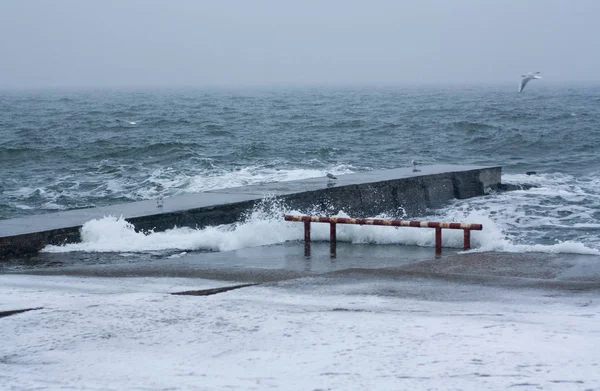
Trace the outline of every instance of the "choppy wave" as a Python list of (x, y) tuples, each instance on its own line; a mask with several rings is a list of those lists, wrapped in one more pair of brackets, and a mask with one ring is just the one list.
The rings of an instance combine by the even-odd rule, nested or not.
[(347, 120), (337, 121), (330, 126), (332, 127), (330, 128), (343, 130), (344, 129), (354, 129), (361, 128), (367, 125), (365, 121), (358, 119), (349, 119)]
[[(327, 166), (313, 169), (277, 168), (280, 164), (276, 161), (265, 164), (242, 167), (230, 171), (217, 167), (211, 159), (199, 159), (194, 159), (199, 171), (185, 171), (170, 167), (158, 167), (142, 175), (138, 174), (137, 182), (130, 181), (127, 174), (134, 169), (142, 170), (144, 169), (125, 165), (116, 166), (105, 160), (96, 166), (94, 170), (98, 173), (103, 173), (100, 180), (88, 182), (78, 174), (62, 175), (54, 179), (52, 184), (46, 187), (17, 186), (3, 191), (3, 196), (9, 213), (13, 216), (25, 215), (35, 213), (108, 205), (117, 202), (126, 202), (153, 199), (159, 196), (169, 196), (198, 193), (205, 191), (276, 182), (281, 182), (319, 177), (324, 177), (327, 172), (337, 175), (349, 174), (357, 171), (354, 167), (343, 164)], [(0, 219), (4, 212), (0, 209)]]
[(163, 142), (157, 142), (146, 145), (139, 146), (133, 145), (125, 146), (103, 150), (103, 146), (107, 146), (111, 144), (105, 140), (99, 140), (94, 143), (100, 148), (98, 152), (94, 157), (97, 159), (127, 159), (131, 158), (150, 159), (154, 159), (160, 156), (165, 156), (168, 160), (172, 161), (173, 156), (181, 157), (183, 155), (187, 156), (196, 154), (195, 150), (201, 150), (204, 146), (198, 143), (189, 143), (177, 141)]
[(451, 126), (457, 129), (457, 130), (470, 132), (484, 130), (490, 130), (499, 129), (499, 127), (491, 124), (480, 122), (462, 121), (452, 122)]

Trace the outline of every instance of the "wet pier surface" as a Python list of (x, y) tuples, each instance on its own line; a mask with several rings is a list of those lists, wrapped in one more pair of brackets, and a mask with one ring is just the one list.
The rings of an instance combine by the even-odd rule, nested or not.
[(43, 253), (35, 257), (19, 259), (4, 264), (0, 271), (4, 274), (57, 275), (95, 277), (180, 277), (227, 281), (234, 283), (266, 283), (310, 277), (347, 278), (354, 280), (407, 280), (422, 279), (451, 282), (469, 285), (486, 285), (513, 288), (542, 288), (578, 291), (600, 290), (600, 257), (592, 255), (524, 253), (463, 252), (458, 249), (445, 249), (441, 255), (435, 255), (433, 249), (413, 246), (353, 244), (340, 242), (336, 258), (329, 257), (329, 244), (325, 242), (312, 243), (311, 256), (305, 256), (303, 242), (288, 242), (282, 244), (249, 248), (223, 252), (196, 252), (172, 254), (155, 254), (150, 257), (146, 254), (84, 253), (51, 254)]

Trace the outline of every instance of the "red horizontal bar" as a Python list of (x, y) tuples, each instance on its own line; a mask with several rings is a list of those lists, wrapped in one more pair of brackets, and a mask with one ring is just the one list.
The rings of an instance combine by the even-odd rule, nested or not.
[(285, 215), (284, 217), (285, 221), (312, 222), (343, 224), (370, 225), (393, 226), (428, 228), (460, 229), (473, 230), (482, 230), (482, 224), (454, 223), (420, 221), (398, 220), (375, 219), (357, 218), (334, 217), (316, 216), (299, 216)]

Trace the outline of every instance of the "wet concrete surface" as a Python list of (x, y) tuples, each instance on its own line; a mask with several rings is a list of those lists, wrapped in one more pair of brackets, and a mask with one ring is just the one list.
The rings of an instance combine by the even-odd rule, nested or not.
[[(247, 248), (234, 251), (218, 252), (198, 252), (167, 254), (64, 253), (60, 254), (41, 253), (33, 258), (15, 259), (14, 263), (5, 263), (0, 272), (46, 275), (72, 275), (106, 277), (189, 277), (244, 282), (266, 282), (322, 274), (352, 268), (376, 268), (395, 267), (430, 258), (435, 251), (431, 248), (391, 245), (374, 245), (338, 243), (336, 258), (330, 258), (329, 242), (312, 242), (310, 256), (304, 256), (304, 242), (288, 242), (283, 244)], [(446, 254), (452, 254), (459, 250), (448, 250)]]
[(458, 249), (444, 249), (441, 255), (435, 255), (434, 249), (410, 246), (338, 243), (337, 258), (329, 258), (329, 242), (312, 243), (310, 256), (305, 256), (303, 242), (288, 242), (282, 244), (249, 248), (234, 251), (209, 253), (199, 252), (172, 254), (156, 254), (151, 258), (125, 256), (121, 254), (95, 254), (86, 259), (83, 254), (43, 254), (35, 263), (5, 266), (0, 272), (8, 274), (58, 275), (98, 277), (185, 277), (209, 279), (242, 283), (265, 283), (313, 277), (375, 281), (379, 280), (412, 281), (421, 280), (450, 282), (471, 285), (486, 285), (513, 288), (525, 287), (573, 290), (600, 290), (600, 257), (592, 255), (527, 253), (462, 252)]
[(470, 254), (457, 254), (442, 258), (419, 261), (405, 266), (375, 269), (353, 268), (331, 273), (332, 276), (377, 280), (416, 281), (436, 281), (436, 284), (447, 283), (460, 284), (464, 286), (487, 286), (502, 287), (510, 289), (533, 288), (575, 291), (600, 291), (600, 256), (560, 254), (562, 255), (533, 253), (523, 254), (499, 253), (472, 253)]

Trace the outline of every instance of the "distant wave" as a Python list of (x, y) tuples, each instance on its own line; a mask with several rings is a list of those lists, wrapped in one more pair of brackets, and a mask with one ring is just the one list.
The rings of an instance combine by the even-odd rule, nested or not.
[(231, 156), (236, 156), (236, 157), (245, 159), (256, 158), (265, 158), (268, 154), (268, 152), (271, 148), (270, 144), (263, 142), (253, 142), (240, 148), (233, 152)]
[(150, 118), (144, 122), (144, 126), (153, 127), (168, 127), (176, 125), (188, 125), (193, 123), (192, 119), (184, 118), (176, 118), (172, 119), (160, 118)]
[[(38, 147), (29, 147), (7, 148), (0, 147), (0, 162), (14, 164), (16, 163), (21, 165), (33, 163), (43, 158), (46, 159), (68, 159), (73, 157), (72, 151), (69, 149), (44, 145), (43, 144)], [(62, 167), (57, 167), (55, 168), (59, 169)]]
[(501, 127), (482, 122), (461, 121), (451, 122), (450, 126), (458, 130), (465, 131), (491, 130), (495, 129), (499, 129)]
[(198, 143), (188, 143), (176, 141), (174, 142), (159, 142), (141, 146), (116, 146), (104, 140), (99, 140), (94, 143), (97, 147), (104, 145), (105, 147), (112, 146), (108, 150), (104, 149), (93, 156), (97, 159), (114, 158), (127, 158), (140, 157), (146, 159), (150, 157), (163, 156), (176, 156), (179, 158), (195, 155), (194, 150), (201, 150), (205, 146)]
[(211, 131), (215, 130), (219, 130), (223, 129), (223, 126), (218, 124), (207, 124), (203, 127), (207, 130)]
[(23, 147), (19, 148), (6, 148), (0, 147), (0, 161), (6, 160), (7, 161), (12, 161), (13, 159), (24, 158), (30, 158), (33, 153), (39, 153), (40, 149), (36, 148)]
[(308, 119), (313, 119), (314, 117), (313, 115), (306, 113), (305, 115), (304, 113), (302, 114), (295, 113), (289, 119), (292, 121), (294, 121)]
[(578, 115), (575, 113), (560, 113), (562, 114), (555, 115), (548, 118), (547, 120), (553, 122), (553, 121), (570, 120), (576, 120)]
[(513, 108), (515, 107), (509, 109), (505, 108), (499, 108), (493, 107), (488, 109), (486, 115), (496, 120), (509, 121), (514, 121), (536, 119), (540, 116), (539, 112), (532, 111), (528, 111), (522, 108)]
[(354, 129), (363, 127), (367, 125), (365, 121), (357, 119), (353, 119), (355, 120), (347, 120), (337, 121), (331, 125), (330, 124), (330, 128), (339, 129), (350, 128)]
[(208, 124), (204, 126), (204, 130), (206, 131), (206, 135), (209, 136), (222, 137), (231, 136), (235, 135), (230, 131), (224, 128), (224, 126), (217, 124)]
[(391, 122), (387, 122), (379, 126), (380, 129), (395, 129), (400, 127), (403, 125), (396, 123)]

